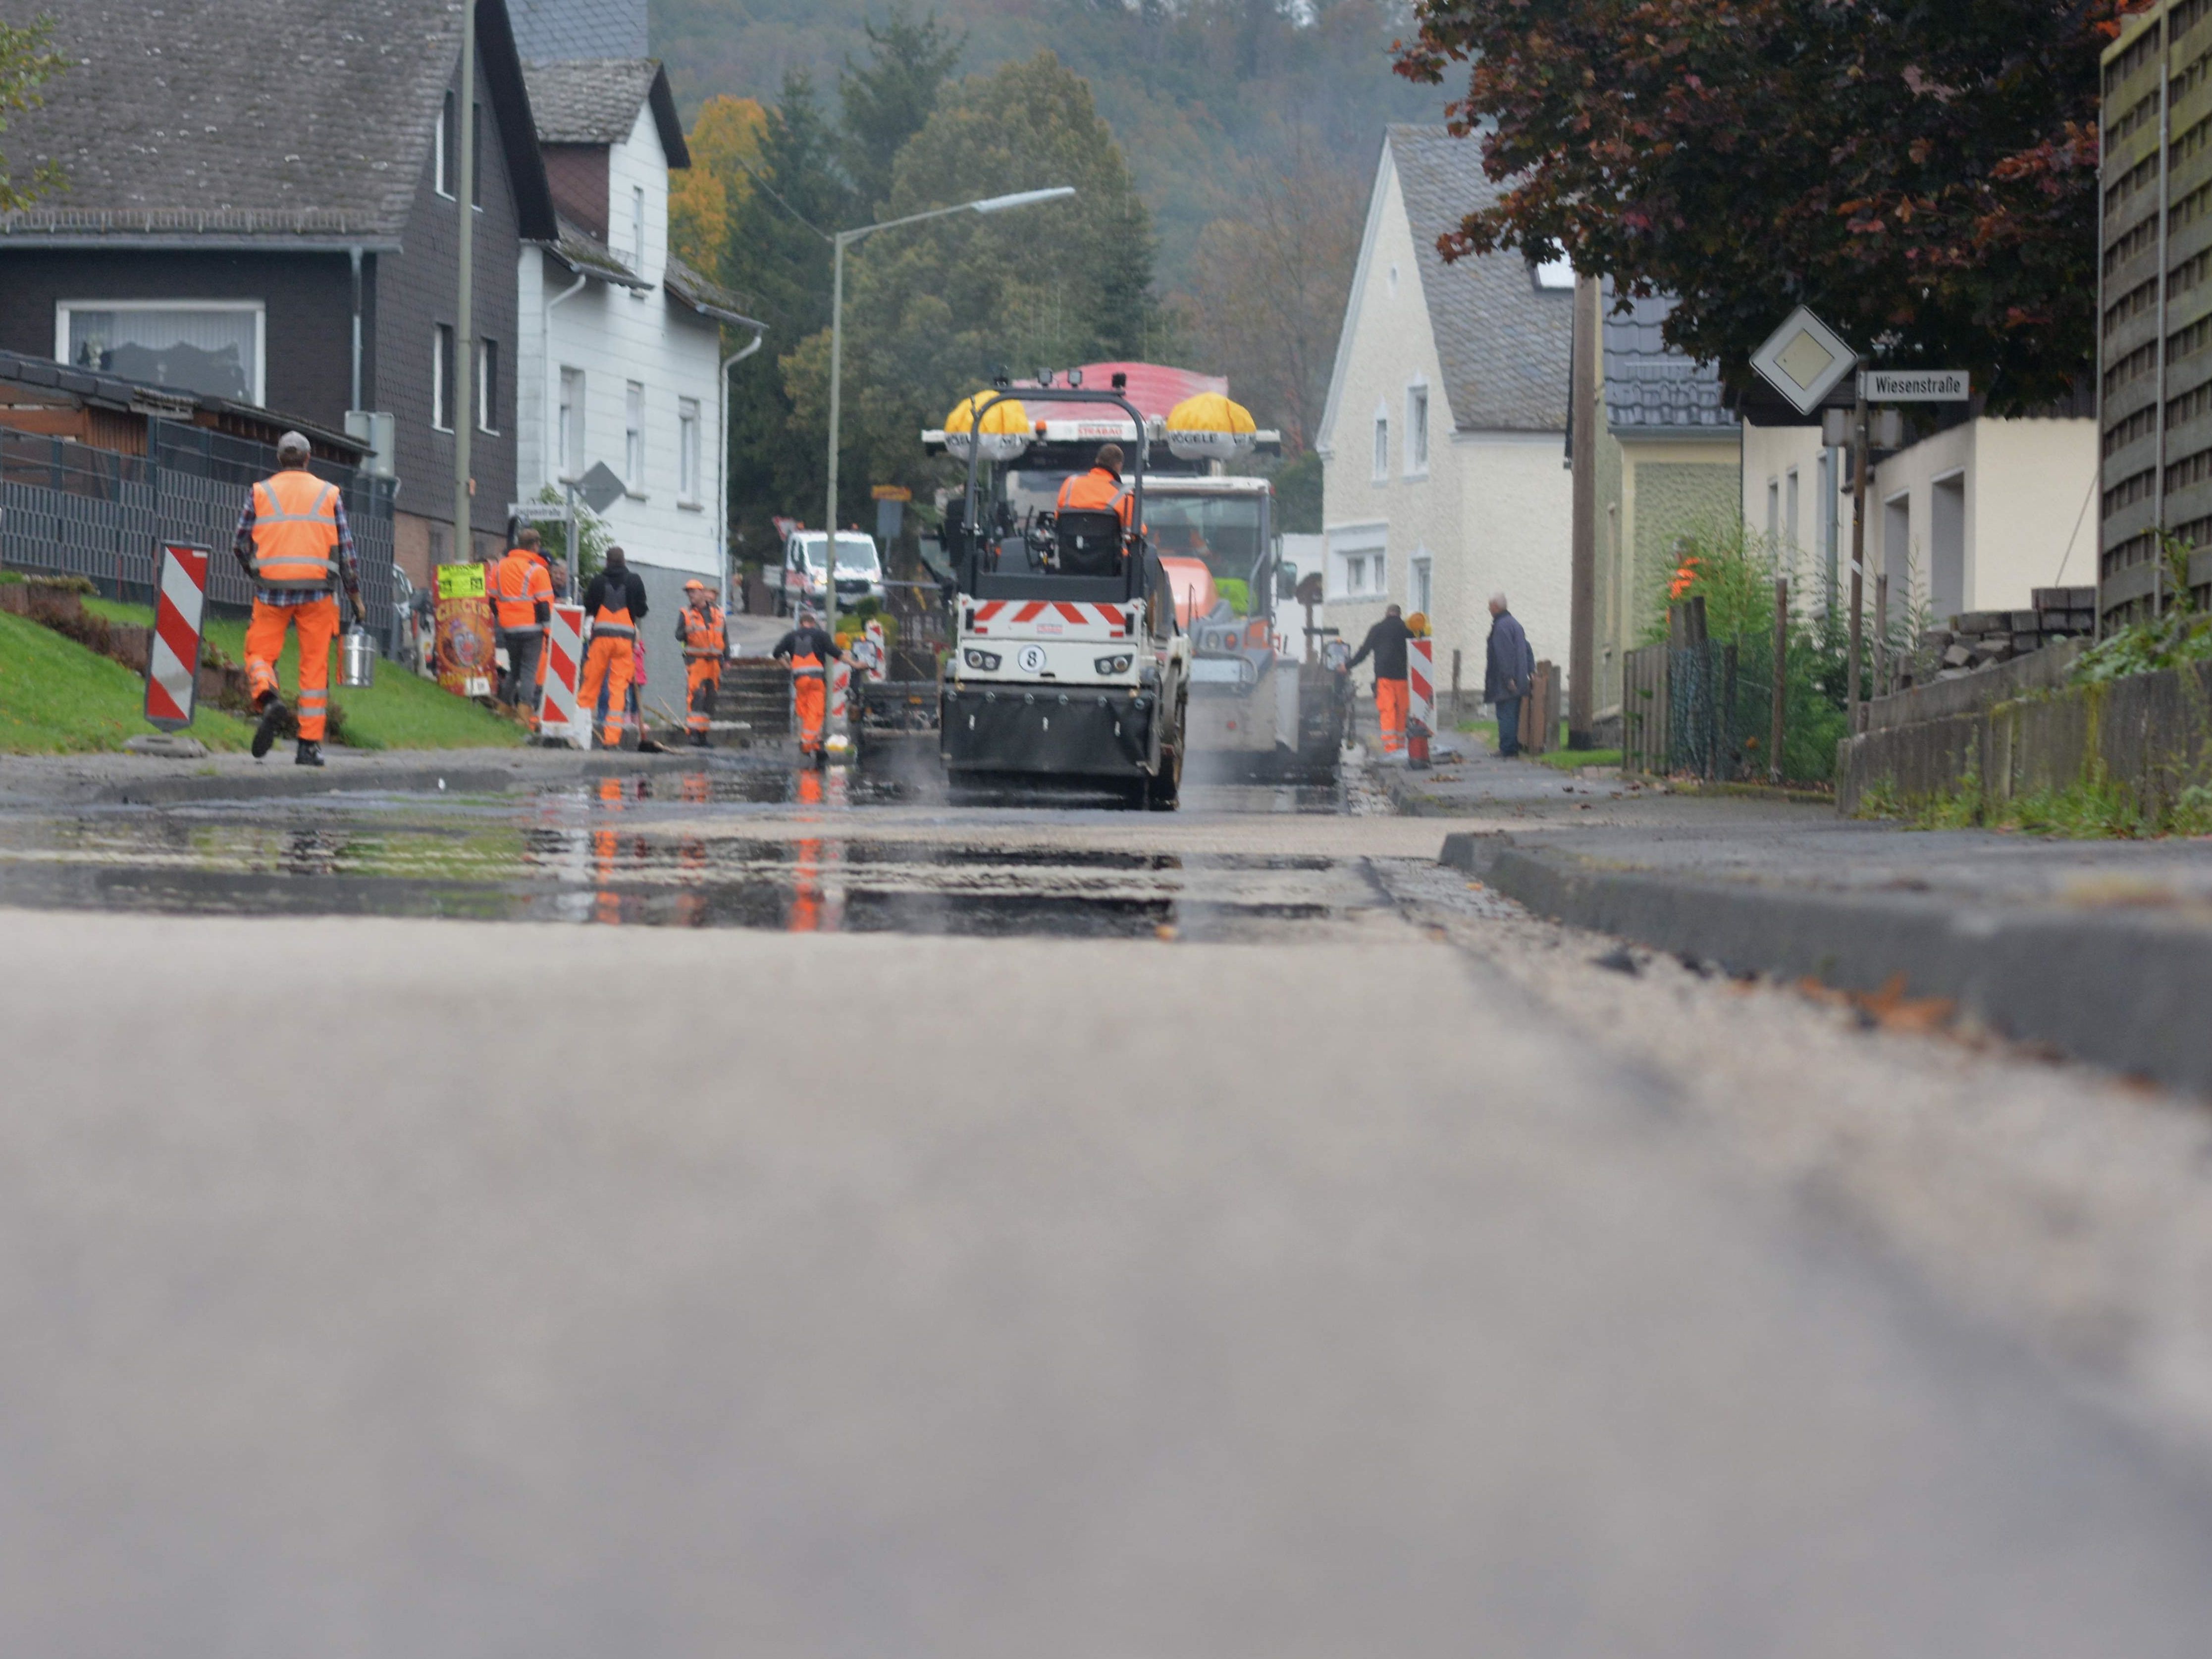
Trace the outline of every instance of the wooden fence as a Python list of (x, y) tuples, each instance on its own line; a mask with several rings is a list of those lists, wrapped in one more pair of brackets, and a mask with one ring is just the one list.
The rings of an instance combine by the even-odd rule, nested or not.
[(1624, 770), (1663, 775), (1668, 769), (1670, 723), (1669, 693), (1669, 645), (1661, 642), (1629, 650), (1624, 659), (1622, 720)]

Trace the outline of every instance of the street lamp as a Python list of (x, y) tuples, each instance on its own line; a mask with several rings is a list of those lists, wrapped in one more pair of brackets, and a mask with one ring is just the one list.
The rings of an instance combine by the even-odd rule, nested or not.
[(841, 407), (842, 276), (847, 245), (876, 232), (966, 211), (986, 215), (1073, 197), (1077, 191), (1070, 185), (1021, 191), (930, 210), (837, 233), (834, 236), (832, 352), (830, 368), (823, 617), (823, 629), (834, 641), (836, 611), (836, 557)]

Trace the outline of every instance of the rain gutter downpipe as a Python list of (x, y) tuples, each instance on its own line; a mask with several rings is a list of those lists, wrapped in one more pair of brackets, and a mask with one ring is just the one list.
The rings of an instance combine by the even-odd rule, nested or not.
[[(590, 279), (580, 272), (570, 287), (547, 300), (543, 306), (543, 346), (546, 367), (544, 411), (541, 425), (541, 471), (544, 484), (562, 483), (557, 470), (558, 443), (565, 434), (556, 435), (553, 426), (558, 413), (556, 383), (559, 370), (552, 338), (552, 313), (555, 308), (582, 289)], [(580, 603), (574, 485), (568, 485), (568, 512), (565, 522), (564, 547), (568, 584), (567, 604)], [(547, 251), (541, 251), (541, 274), (544, 270)]]
[(730, 370), (758, 351), (764, 343), (764, 331), (756, 332), (748, 344), (722, 360), (718, 375), (717, 514), (718, 559), (720, 568), (721, 603), (726, 620), (732, 613), (731, 566), (729, 536), (729, 503), (727, 491), (728, 392)]

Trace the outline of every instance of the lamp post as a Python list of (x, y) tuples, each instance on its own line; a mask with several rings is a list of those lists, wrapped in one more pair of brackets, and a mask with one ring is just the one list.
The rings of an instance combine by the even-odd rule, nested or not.
[(830, 393), (823, 618), (823, 628), (834, 641), (837, 602), (835, 584), (841, 404), (842, 276), (847, 245), (876, 232), (965, 211), (986, 215), (1072, 197), (1077, 192), (1073, 186), (1059, 186), (1013, 193), (926, 211), (833, 234), (833, 313)]

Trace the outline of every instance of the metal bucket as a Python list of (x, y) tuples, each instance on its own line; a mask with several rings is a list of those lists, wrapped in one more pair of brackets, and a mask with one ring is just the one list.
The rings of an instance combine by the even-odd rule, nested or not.
[(362, 689), (372, 687), (377, 653), (373, 638), (364, 629), (356, 627), (343, 635), (342, 643), (340, 686), (345, 689)]

